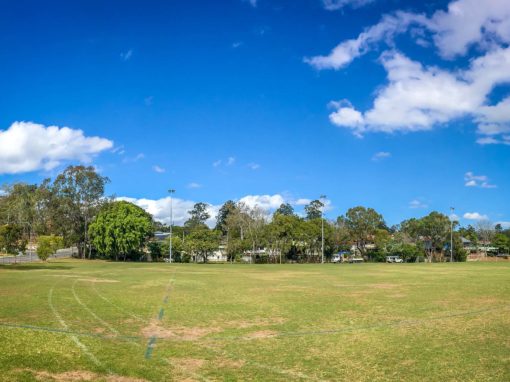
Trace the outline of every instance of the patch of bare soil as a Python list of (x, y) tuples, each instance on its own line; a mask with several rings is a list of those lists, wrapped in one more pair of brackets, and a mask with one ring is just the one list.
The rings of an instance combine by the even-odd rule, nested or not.
[(275, 337), (277, 334), (277, 332), (276, 331), (268, 330), (260, 330), (262, 331), (258, 331), (247, 334), (244, 338), (249, 339), (263, 339)]
[(148, 326), (142, 328), (142, 335), (147, 338), (154, 337), (166, 339), (186, 340), (190, 341), (199, 339), (209, 334), (219, 332), (222, 330), (220, 328), (212, 327), (172, 327), (170, 328), (161, 326), (160, 322), (156, 320), (152, 320)]
[(44, 371), (31, 371), (34, 375), (35, 379), (39, 381), (48, 381), (61, 382), (80, 382), (95, 381), (118, 382), (148, 382), (147, 380), (138, 378), (128, 377), (116, 375), (102, 375), (88, 371), (71, 371), (60, 373), (51, 373)]
[(231, 369), (240, 368), (244, 366), (245, 362), (244, 360), (234, 360), (222, 358), (215, 361), (215, 365), (219, 368), (227, 368)]

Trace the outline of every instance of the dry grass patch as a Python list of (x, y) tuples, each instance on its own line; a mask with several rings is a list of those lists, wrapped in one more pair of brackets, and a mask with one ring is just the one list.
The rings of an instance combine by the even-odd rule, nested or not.
[(256, 331), (248, 334), (244, 337), (242, 338), (251, 339), (263, 339), (275, 337), (278, 333), (276, 331), (268, 330), (262, 330), (260, 331)]
[(82, 279), (78, 279), (78, 281), (82, 281), (96, 283), (117, 283), (120, 281), (111, 279), (85, 278), (80, 278)]
[(142, 335), (147, 338), (154, 337), (165, 339), (172, 339), (190, 341), (199, 339), (209, 334), (216, 333), (222, 331), (221, 328), (213, 327), (173, 327), (169, 328), (161, 326), (160, 320), (152, 320), (148, 326), (142, 328)]
[(27, 370), (32, 373), (37, 381), (41, 381), (48, 382), (52, 381), (57, 382), (83, 382), (94, 381), (117, 382), (149, 382), (145, 379), (116, 375), (102, 375), (88, 371), (70, 371), (59, 373), (50, 373), (46, 371), (39, 371)]
[(281, 317), (276, 317), (272, 318), (257, 318), (250, 320), (237, 320), (225, 321), (223, 324), (227, 326), (228, 328), (243, 329), (255, 327), (278, 325), (285, 323), (287, 320)]

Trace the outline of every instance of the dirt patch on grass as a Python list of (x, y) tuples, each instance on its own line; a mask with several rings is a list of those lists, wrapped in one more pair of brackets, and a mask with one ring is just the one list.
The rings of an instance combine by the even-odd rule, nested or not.
[(275, 337), (277, 334), (277, 332), (276, 331), (268, 330), (260, 330), (262, 331), (258, 331), (247, 334), (244, 338), (249, 339), (263, 339)]
[(180, 366), (178, 367), (184, 370), (184, 371), (191, 372), (195, 372), (202, 367), (203, 367), (206, 362), (207, 361), (203, 359), (187, 358), (170, 358), (171, 363)]
[(102, 375), (88, 371), (71, 371), (59, 373), (51, 373), (44, 371), (37, 371), (29, 370), (34, 376), (37, 381), (41, 381), (68, 382), (78, 382), (95, 381), (118, 382), (149, 382), (145, 379), (138, 378), (128, 377), (117, 375)]
[(199, 339), (209, 334), (219, 332), (222, 330), (216, 327), (163, 327), (159, 321), (153, 319), (150, 324), (142, 329), (142, 335), (147, 338), (154, 337), (166, 339), (175, 339), (189, 341)]
[(223, 358), (220, 359), (216, 360), (215, 359), (215, 363), (216, 367), (220, 368), (224, 368), (235, 369), (240, 368), (244, 366), (245, 362), (244, 360), (235, 360)]

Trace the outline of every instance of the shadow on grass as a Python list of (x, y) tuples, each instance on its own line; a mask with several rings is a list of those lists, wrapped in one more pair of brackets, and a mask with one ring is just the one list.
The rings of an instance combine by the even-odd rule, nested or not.
[(21, 271), (40, 270), (68, 270), (76, 268), (68, 265), (62, 265), (54, 263), (40, 264), (42, 263), (34, 264), (25, 264), (0, 264), (0, 270), (4, 269), (5, 270), (17, 270)]

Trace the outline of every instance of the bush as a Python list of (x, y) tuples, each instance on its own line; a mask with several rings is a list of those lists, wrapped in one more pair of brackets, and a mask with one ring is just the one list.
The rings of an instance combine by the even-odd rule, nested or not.
[(46, 261), (52, 254), (56, 253), (57, 250), (63, 248), (63, 238), (56, 236), (53, 235), (49, 236), (39, 236), (38, 239), (37, 255), (42, 261)]

